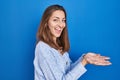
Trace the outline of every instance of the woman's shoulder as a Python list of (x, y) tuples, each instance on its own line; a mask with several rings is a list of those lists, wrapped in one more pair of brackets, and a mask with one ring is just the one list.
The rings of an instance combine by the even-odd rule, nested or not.
[(38, 55), (40, 56), (38, 57), (43, 57), (43, 55), (45, 59), (52, 58), (53, 58), (54, 53), (53, 55), (52, 51), (53, 49), (46, 43), (42, 41), (39, 41), (36, 46), (35, 50), (35, 54)]
[(39, 41), (36, 46), (36, 49), (38, 47), (43, 49), (47, 49), (45, 48), (50, 49), (51, 48), (48, 44), (42, 41)]

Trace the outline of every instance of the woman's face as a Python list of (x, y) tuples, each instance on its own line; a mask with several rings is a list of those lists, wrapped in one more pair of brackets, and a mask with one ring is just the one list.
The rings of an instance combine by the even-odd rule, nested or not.
[(56, 39), (58, 36), (59, 38), (61, 34), (66, 25), (65, 13), (61, 10), (57, 10), (53, 12), (48, 22), (48, 26), (52, 34), (54, 39)]

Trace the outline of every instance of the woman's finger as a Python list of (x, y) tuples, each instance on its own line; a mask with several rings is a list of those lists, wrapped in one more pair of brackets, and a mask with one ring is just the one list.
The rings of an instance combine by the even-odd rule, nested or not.
[(103, 62), (97, 62), (93, 64), (95, 65), (99, 65), (103, 66), (107, 65), (111, 65), (111, 62), (107, 61)]

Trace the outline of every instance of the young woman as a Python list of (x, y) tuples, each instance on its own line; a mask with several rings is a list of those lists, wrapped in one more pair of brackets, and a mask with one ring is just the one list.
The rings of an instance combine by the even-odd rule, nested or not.
[(58, 5), (50, 5), (45, 11), (42, 17), (41, 23), (37, 33), (37, 43), (35, 51), (34, 67), (35, 69), (35, 80), (76, 80), (80, 78), (80, 76), (81, 76), (87, 71), (85, 67), (86, 64), (102, 65), (109, 65), (112, 64), (108, 61), (109, 57), (102, 56), (99, 54), (91, 53), (87, 53), (83, 55), (74, 63), (73, 64), (71, 60), (69, 57), (68, 51), (70, 46), (69, 43), (67, 28), (66, 13), (65, 9), (62, 6)]

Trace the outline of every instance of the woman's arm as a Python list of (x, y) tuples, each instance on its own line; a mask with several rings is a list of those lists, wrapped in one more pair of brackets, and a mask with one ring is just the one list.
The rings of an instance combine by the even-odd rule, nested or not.
[[(51, 53), (49, 49), (45, 48), (43, 47), (45, 46), (39, 45), (36, 47), (35, 55), (36, 53), (34, 64), (35, 66), (35, 69), (39, 71), (35, 71), (38, 72), (35, 80), (38, 80), (36, 79), (42, 77), (46, 80), (76, 80), (82, 75), (86, 72), (86, 70), (82, 64), (80, 63), (74, 66), (74, 68), (73, 68), (69, 71), (66, 73), (65, 73), (61, 71), (59, 66), (56, 61), (53, 55), (51, 55)], [(43, 73), (41, 76), (41, 72)], [(37, 63), (38, 67), (36, 65)], [(38, 69), (36, 69), (36, 68), (40, 68)], [(36, 73), (35, 74), (36, 76)]]

